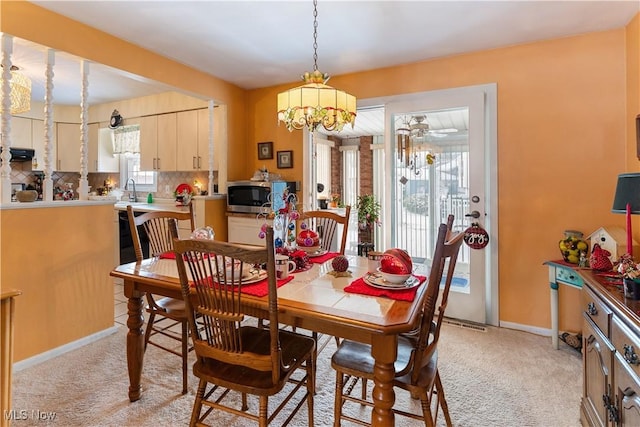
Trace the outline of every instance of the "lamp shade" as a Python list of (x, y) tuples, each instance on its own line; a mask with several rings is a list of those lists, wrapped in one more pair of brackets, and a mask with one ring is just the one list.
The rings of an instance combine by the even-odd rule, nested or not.
[(626, 174), (620, 174), (618, 178), (612, 210), (613, 213), (626, 213), (626, 207), (628, 203), (632, 214), (640, 214), (640, 173), (628, 173)]

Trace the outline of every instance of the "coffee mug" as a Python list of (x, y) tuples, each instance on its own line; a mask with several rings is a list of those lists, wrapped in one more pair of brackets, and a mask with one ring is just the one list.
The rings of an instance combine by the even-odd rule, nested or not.
[(373, 274), (378, 272), (377, 271), (378, 267), (380, 267), (380, 261), (382, 257), (383, 253), (382, 252), (370, 251), (372, 252), (368, 252), (368, 272)]
[(297, 266), (295, 262), (289, 259), (287, 255), (278, 254), (275, 256), (276, 272), (276, 276), (278, 280), (282, 280), (288, 278), (289, 274), (295, 270)]

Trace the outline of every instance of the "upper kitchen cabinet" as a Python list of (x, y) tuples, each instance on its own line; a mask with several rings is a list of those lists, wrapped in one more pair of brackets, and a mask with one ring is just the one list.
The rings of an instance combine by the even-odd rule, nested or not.
[(175, 113), (170, 113), (151, 116), (145, 116), (132, 120), (140, 125), (140, 169), (146, 171), (176, 171), (176, 156), (177, 122)]
[(188, 171), (201, 170), (203, 157), (206, 162), (206, 156), (205, 154), (207, 146), (199, 141), (200, 132), (199, 125), (199, 110), (193, 110), (189, 111), (184, 111), (176, 113), (177, 123), (177, 139), (179, 149), (176, 150), (177, 171)]
[(141, 117), (135, 120), (140, 126), (140, 169), (147, 171), (176, 171), (176, 153), (177, 125), (175, 113)]
[(26, 148), (32, 148), (32, 120), (28, 118), (19, 117), (11, 117), (10, 132), (11, 147)]
[[(177, 132), (178, 138), (177, 163), (177, 170), (182, 171), (192, 171), (209, 170), (209, 165), (208, 161), (209, 153), (209, 109), (199, 109), (197, 110), (177, 112)], [(221, 125), (216, 119), (217, 112), (214, 108), (214, 157), (213, 170), (219, 170), (219, 158), (221, 154), (220, 146), (224, 143), (219, 136)]]
[(88, 125), (88, 172), (92, 172), (115, 173), (119, 172), (119, 158), (113, 154), (113, 131), (105, 127), (98, 123), (92, 123)]
[(57, 148), (57, 160), (54, 166), (54, 170), (66, 172), (80, 172), (80, 125), (77, 123), (68, 123), (56, 122)]

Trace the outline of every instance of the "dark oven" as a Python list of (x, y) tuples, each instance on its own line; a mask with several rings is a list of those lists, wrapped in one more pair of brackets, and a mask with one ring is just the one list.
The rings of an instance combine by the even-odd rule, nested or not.
[(232, 181), (227, 183), (227, 210), (231, 212), (252, 213), (259, 213), (263, 211), (261, 207), (272, 203), (272, 199), (276, 199), (275, 208), (278, 204), (281, 197), (286, 188), (290, 194), (296, 193), (299, 188), (299, 182), (275, 181), (266, 182), (264, 181)]

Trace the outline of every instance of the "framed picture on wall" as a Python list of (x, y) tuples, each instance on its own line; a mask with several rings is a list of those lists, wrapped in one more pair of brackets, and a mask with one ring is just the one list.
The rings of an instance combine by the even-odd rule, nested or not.
[(281, 169), (288, 168), (292, 168), (293, 166), (293, 151), (289, 150), (290, 151), (278, 151), (277, 154), (277, 167)]
[(269, 159), (273, 159), (273, 142), (261, 142), (259, 143), (258, 144), (258, 159), (261, 160)]

